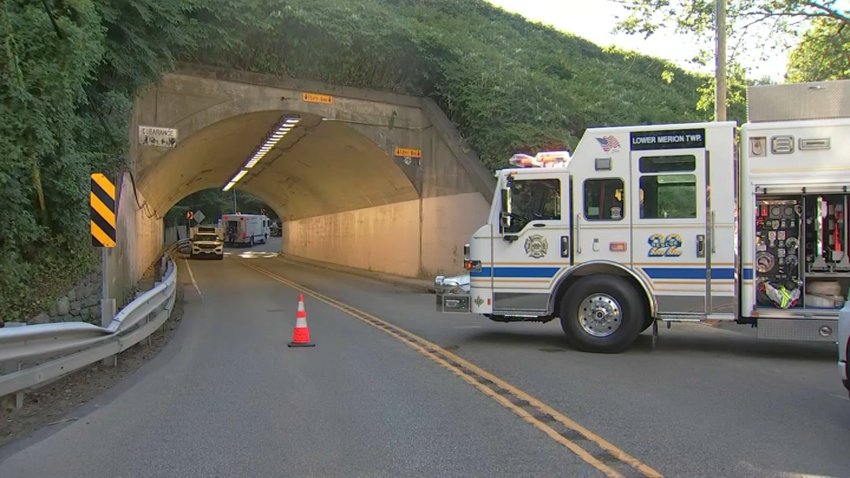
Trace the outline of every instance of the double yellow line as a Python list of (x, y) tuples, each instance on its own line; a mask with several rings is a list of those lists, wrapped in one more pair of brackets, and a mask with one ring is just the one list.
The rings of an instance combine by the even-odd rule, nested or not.
[(538, 399), (526, 393), (485, 370), (439, 346), (395, 325), (304, 286), (246, 261), (240, 261), (244, 266), (305, 294), (385, 332), (448, 370), (517, 415), (608, 477), (622, 477), (636, 474), (647, 477), (659, 478), (663, 475)]

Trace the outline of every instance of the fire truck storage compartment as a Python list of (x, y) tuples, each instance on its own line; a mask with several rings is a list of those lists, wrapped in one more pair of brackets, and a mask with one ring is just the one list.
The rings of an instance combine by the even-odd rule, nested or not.
[(757, 195), (755, 225), (756, 234), (755, 271), (758, 307), (793, 309), (801, 308), (838, 309), (843, 306), (850, 284), (850, 259), (847, 255), (848, 239), (847, 212), (850, 205), (850, 194), (806, 194), (802, 195)]

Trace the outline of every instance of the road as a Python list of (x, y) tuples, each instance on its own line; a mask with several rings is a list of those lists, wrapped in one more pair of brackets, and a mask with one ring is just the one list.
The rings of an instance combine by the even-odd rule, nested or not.
[[(700, 325), (678, 325), (663, 330), (655, 351), (645, 333), (631, 350), (619, 355), (586, 354), (569, 349), (557, 324), (498, 324), (473, 315), (442, 315), (434, 312), (434, 297), (416, 289), (288, 261), (260, 248), (233, 252), (223, 261), (180, 261), (185, 304), (183, 324), (163, 352), (123, 383), (71, 414), (72, 420), (0, 449), (0, 477), (215, 476), (605, 476), (849, 476), (850, 402), (837, 378), (834, 345), (756, 341), (748, 329), (728, 330)], [(297, 303), (295, 284), (304, 294), (314, 348), (289, 348)]]

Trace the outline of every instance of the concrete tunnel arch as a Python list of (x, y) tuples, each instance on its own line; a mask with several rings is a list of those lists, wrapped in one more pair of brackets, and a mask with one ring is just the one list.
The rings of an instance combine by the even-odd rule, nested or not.
[[(136, 100), (131, 127), (131, 158), (138, 191), (160, 216), (187, 195), (205, 189), (223, 187), (284, 114), (300, 115), (302, 122), (235, 186), (262, 199), (285, 220), (283, 252), (316, 260), (412, 277), (459, 271), (463, 243), (486, 218), (493, 186), (492, 176), (462, 142), (453, 126), (434, 103), (427, 99), (195, 65), (181, 65), (177, 72), (165, 75), (160, 83), (142, 93)], [(179, 131), (176, 148), (145, 145), (136, 136), (140, 126), (170, 127)], [(420, 150), (421, 158), (401, 156), (396, 148)]]
[(275, 210), (281, 218), (288, 221), (416, 199), (418, 195), (415, 185), (382, 149), (368, 138), (344, 124), (300, 112), (278, 110), (247, 113), (230, 117), (207, 126), (184, 141), (180, 148), (170, 151), (159, 159), (157, 166), (139, 180), (142, 189), (150, 192), (149, 199), (157, 210), (168, 210), (183, 198), (197, 191), (221, 187), (238, 171), (269, 129), (284, 115), (300, 115), (302, 122), (238, 183), (237, 187), (258, 197)]

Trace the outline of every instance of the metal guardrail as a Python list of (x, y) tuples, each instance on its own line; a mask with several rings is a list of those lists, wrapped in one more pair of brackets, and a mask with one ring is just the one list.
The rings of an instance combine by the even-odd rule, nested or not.
[[(21, 406), (23, 392), (102, 360), (116, 355), (148, 337), (164, 323), (170, 315), (176, 299), (177, 269), (174, 260), (167, 256), (166, 269), (161, 282), (125, 306), (106, 327), (79, 322), (32, 325), (0, 329), (0, 398), (18, 393), (18, 406)], [(173, 247), (178, 250), (183, 244), (179, 243)]]

